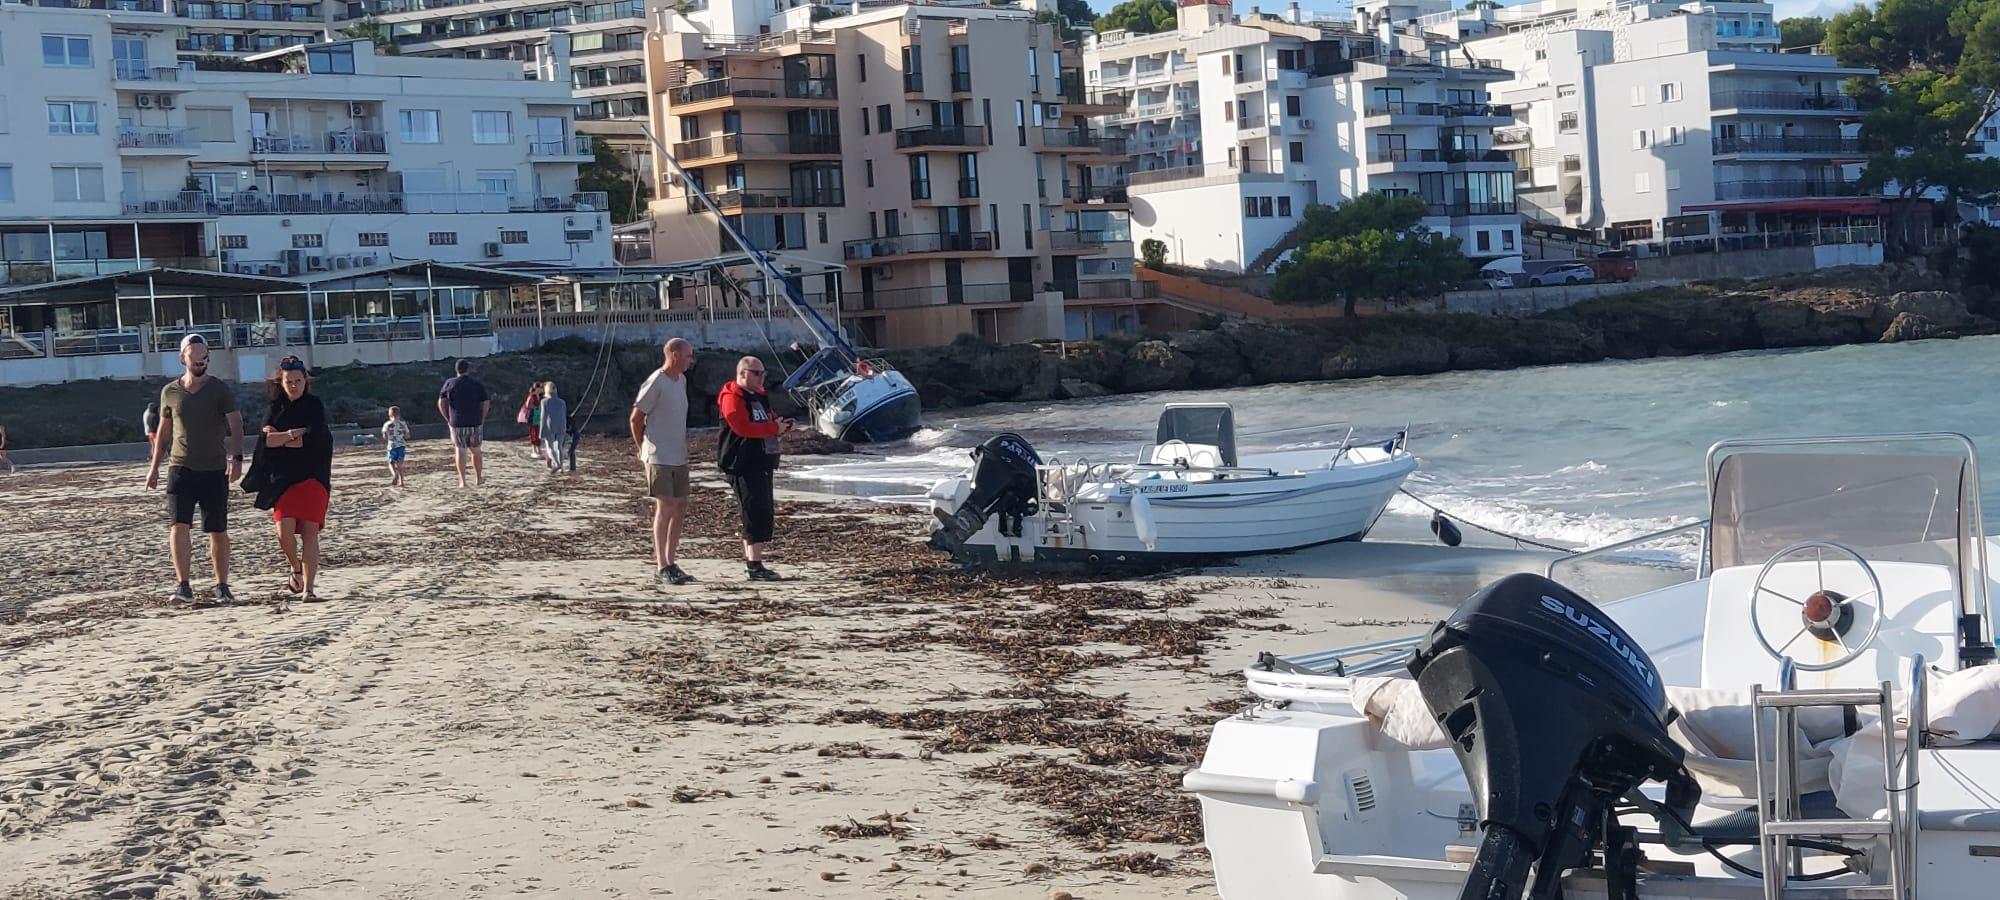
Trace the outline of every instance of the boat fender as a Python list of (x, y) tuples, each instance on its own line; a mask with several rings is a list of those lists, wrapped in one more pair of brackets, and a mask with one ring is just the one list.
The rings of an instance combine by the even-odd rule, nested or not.
[(1150, 506), (1150, 502), (1144, 494), (1135, 494), (1132, 498), (1130, 506), (1138, 539), (1149, 552), (1155, 550), (1158, 535), (1155, 521)]
[(1435, 512), (1430, 522), (1430, 529), (1440, 542), (1449, 547), (1458, 547), (1462, 541), (1462, 534), (1456, 525), (1441, 512)]

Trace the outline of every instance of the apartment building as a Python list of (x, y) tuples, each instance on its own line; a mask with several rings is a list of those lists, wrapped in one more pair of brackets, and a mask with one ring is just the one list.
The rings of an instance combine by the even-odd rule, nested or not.
[(227, 61), (175, 63), (171, 33), (122, 25), (92, 11), (0, 7), (0, 169), (0, 282), (14, 285), (164, 266), (290, 277), (418, 260), (505, 265), (603, 266), (611, 263), (610, 225), (604, 196), (577, 191), (577, 169), (590, 149), (572, 133), (574, 112), (559, 34), (542, 62), (545, 79), (530, 81), (513, 63), (384, 56), (362, 39), (315, 44)]
[(893, 347), (943, 343), (964, 332), (1006, 342), (1090, 332), (1097, 306), (1142, 307), (1133, 275), (1130, 211), (1122, 182), (1103, 174), (1126, 154), (1123, 140), (1104, 135), (1063, 105), (1064, 76), (1076, 85), (1076, 59), (1060, 47), (1054, 28), (1022, 11), (987, 7), (897, 5), (821, 20), (817, 26), (755, 37), (682, 31), (658, 35), (647, 63), (655, 127), (689, 177), (685, 183), (662, 161), (656, 177), (667, 187), (653, 208), (654, 259), (708, 258), (737, 250), (710, 210), (689, 188), (704, 188), (730, 223), (761, 249), (847, 267), (826, 291), (839, 294), (842, 321), (860, 343)]
[(1760, 4), (1706, 4), (1701, 11), (1665, 4), (1632, 4), (1584, 19), (1519, 29), (1466, 42), (1468, 51), (1515, 71), (1514, 79), (1495, 87), (1517, 119), (1499, 132), (1500, 146), (1516, 158), (1522, 212), (1543, 224), (1589, 231), (1609, 241), (1647, 243), (1665, 239), (1726, 238), (1876, 224), (1881, 202), (1855, 189), (1852, 163), (1861, 156), (1855, 130), (1866, 109), (1842, 87), (1850, 78), (1874, 76), (1874, 70), (1842, 67), (1830, 56), (1771, 52), (1782, 40), (1756, 26), (1724, 25), (1724, 13), (1768, 17), (1768, 13), (1737, 10)]

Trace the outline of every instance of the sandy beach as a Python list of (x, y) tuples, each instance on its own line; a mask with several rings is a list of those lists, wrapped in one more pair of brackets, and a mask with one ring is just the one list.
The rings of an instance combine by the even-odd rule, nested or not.
[[(134, 465), (28, 470), (0, 482), (9, 510), (0, 531), (0, 897), (310, 898), (555, 897), (1213, 897), (1196, 805), (1177, 781), (1199, 758), (1209, 724), (1244, 704), (1237, 671), (1259, 651), (1296, 652), (1419, 631), (1487, 579), (1537, 563), (1527, 553), (1352, 543), (1143, 580), (1084, 583), (970, 574), (922, 547), (922, 518), (838, 498), (785, 495), (772, 564), (791, 579), (769, 586), (744, 581), (726, 496), (712, 478), (698, 485), (684, 564), (700, 583), (667, 591), (653, 584), (637, 464), (611, 441), (587, 443), (580, 472), (548, 478), (520, 444), (490, 445), (487, 488), (457, 490), (442, 443), (418, 442), (410, 486), (392, 490), (374, 449), (339, 452), (321, 604), (282, 603), (284, 572), (268, 522), (240, 494), (232, 509), (238, 605), (170, 605), (163, 504)], [(208, 588), (206, 549), (196, 550), (197, 593)]]

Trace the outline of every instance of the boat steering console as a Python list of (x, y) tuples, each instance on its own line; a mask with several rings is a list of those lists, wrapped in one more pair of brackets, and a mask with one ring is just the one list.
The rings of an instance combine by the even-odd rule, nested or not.
[[(1752, 587), (1748, 614), (1752, 629), (1762, 649), (1775, 660), (1788, 660), (1787, 652), (1799, 638), (1809, 634), (1820, 641), (1838, 644), (1845, 655), (1816, 663), (1791, 660), (1793, 667), (1805, 671), (1825, 671), (1843, 666), (1859, 657), (1875, 641), (1881, 626), (1882, 585), (1872, 566), (1858, 552), (1834, 542), (1811, 540), (1791, 544), (1774, 554), (1761, 569)], [(1805, 556), (1811, 550), (1817, 582), (1814, 592), (1800, 599), (1766, 585), (1781, 562)], [(1774, 645), (1769, 635), (1785, 633), (1780, 627), (1767, 632), (1757, 599), (1765, 594), (1797, 606), (1799, 625), (1782, 644)], [(1830, 554), (1857, 567), (1866, 590), (1851, 595), (1827, 587), (1826, 556)], [(1850, 641), (1858, 607), (1867, 609), (1868, 626), (1864, 634)], [(1872, 596), (1872, 607), (1859, 602)]]

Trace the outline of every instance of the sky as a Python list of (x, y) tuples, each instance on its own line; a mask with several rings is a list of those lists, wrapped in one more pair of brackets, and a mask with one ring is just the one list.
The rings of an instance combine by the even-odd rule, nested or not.
[[(1856, 4), (1856, 0), (1774, 0), (1775, 16), (1780, 19), (1803, 15), (1814, 15), (1829, 17)], [(1351, 12), (1351, 0), (1301, 0), (1302, 9), (1321, 12), (1346, 14)], [(1254, 4), (1267, 11), (1282, 11), (1287, 5), (1287, 0), (1236, 0), (1235, 4), (1246, 9)], [(1099, 13), (1108, 12), (1119, 0), (1090, 0), (1091, 7)], [(1502, 5), (1515, 5), (1507, 0), (1502, 0)]]

